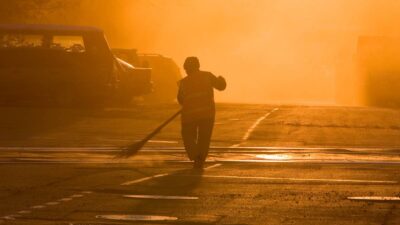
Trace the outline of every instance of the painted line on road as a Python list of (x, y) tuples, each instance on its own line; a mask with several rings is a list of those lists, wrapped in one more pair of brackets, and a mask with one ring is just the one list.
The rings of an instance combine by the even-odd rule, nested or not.
[(350, 197), (346, 198), (349, 200), (362, 201), (370, 201), (387, 202), (400, 202), (400, 197), (396, 197), (380, 196), (364, 196), (362, 197)]
[[(275, 181), (279, 181), (300, 182), (318, 182), (339, 183), (349, 183), (370, 184), (398, 184), (398, 181), (391, 181), (369, 180), (364, 180), (342, 179), (319, 179), (297, 178), (287, 178), (265, 177), (259, 177), (237, 176), (229, 176), (209, 175), (200, 175), (204, 178), (212, 178), (233, 179), (243, 179), (254, 180)], [(200, 176), (198, 175), (175, 175), (178, 176)]]
[(244, 135), (241, 140), (241, 143), (230, 146), (232, 147), (238, 147), (249, 139), (249, 138), (254, 131), (259, 125), (262, 121), (263, 121), (273, 113), (278, 110), (280, 109), (278, 108), (274, 108), (274, 109), (267, 113), (263, 116), (261, 117), (253, 123), (251, 127), (248, 129)]
[[(84, 197), (85, 194), (90, 194), (93, 192), (89, 191), (82, 191), (81, 194), (76, 194), (72, 195), (68, 198), (61, 198), (60, 200), (56, 201), (48, 202), (42, 205), (38, 205), (32, 206), (29, 208), (33, 210), (22, 210), (17, 212), (17, 214), (10, 215), (2, 217), (0, 219), (7, 220), (15, 220), (19, 217), (23, 217), (21, 216), (24, 215), (32, 213), (34, 209), (40, 210), (38, 209), (43, 209), (49, 206), (55, 206), (60, 204), (64, 202), (70, 201), (75, 198), (79, 198)], [(1, 224), (1, 220), (0, 222)]]
[(2, 219), (7, 220), (17, 220), (15, 219), (22, 216), (20, 215), (9, 215), (2, 217)]
[[(148, 215), (97, 215), (96, 218), (101, 219), (115, 220), (124, 221), (174, 221), (179, 219), (176, 217), (156, 216)], [(123, 197), (132, 198), (157, 199), (178, 200), (195, 200), (199, 197), (181, 196), (170, 196), (150, 195), (126, 195)], [(169, 176), (172, 174), (166, 173), (162, 174), (159, 174), (134, 180), (126, 182), (119, 184), (123, 186), (127, 186), (139, 183), (161, 177)], [(205, 168), (207, 170), (221, 166), (223, 164), (215, 164)]]
[[(168, 144), (176, 144), (180, 143), (178, 141), (174, 141), (160, 140), (150, 140), (147, 142), (151, 143), (155, 143)], [(141, 141), (140, 139), (139, 141)]]
[(229, 119), (229, 121), (240, 121), (242, 119), (236, 118), (233, 118)]
[[(3, 220), (15, 220), (15, 218), (10, 216), (5, 216), (0, 218)], [(2, 220), (2, 222), (3, 222), (3, 221)]]
[(165, 200), (195, 200), (199, 199), (198, 197), (184, 196), (172, 196), (154, 195), (124, 195), (124, 197), (128, 198), (145, 199)]
[[(235, 160), (226, 159), (228, 160), (220, 159), (219, 159), (214, 161), (218, 162), (239, 163), (304, 163), (313, 164), (311, 163), (318, 164), (400, 164), (400, 161), (392, 161), (376, 160), (378, 161), (370, 160), (345, 160), (347, 159), (340, 160), (312, 159), (306, 159), (284, 160), (239, 160), (241, 159)], [(183, 162), (185, 161), (180, 161)]]
[(175, 221), (179, 218), (175, 217), (162, 216), (152, 215), (97, 215), (96, 218), (101, 219), (113, 220), (122, 221)]
[[(231, 146), (210, 146), (210, 152), (232, 150), (245, 150), (254, 151), (261, 150), (259, 151), (276, 150), (338, 150), (361, 151), (386, 151), (399, 150), (400, 146), (384, 147), (310, 147), (304, 146), (300, 147), (276, 146), (252, 146), (242, 147), (235, 145)], [(26, 152), (88, 152), (92, 153), (107, 152), (120, 152), (122, 148), (117, 146), (109, 147), (44, 147), (0, 147), (0, 150), (3, 152), (7, 151)], [(175, 153), (178, 152), (185, 152), (183, 147), (170, 146), (172, 147), (154, 146), (148, 146), (150, 147), (143, 148), (140, 152), (158, 152), (162, 150), (161, 152)]]
[(204, 168), (204, 170), (208, 170), (218, 167), (222, 166), (222, 164), (218, 164), (220, 163), (216, 164), (215, 164), (208, 167)]
[(120, 184), (122, 186), (128, 186), (134, 184), (140, 183), (146, 181), (156, 178), (167, 176), (170, 174), (166, 173), (164, 174), (160, 174), (152, 176), (142, 178), (130, 181), (125, 182)]
[(79, 194), (74, 194), (69, 197), (71, 198), (81, 198), (85, 195)]
[(45, 204), (45, 205), (52, 206), (54, 206), (60, 204), (60, 202), (48, 202), (46, 203)]
[[(340, 160), (335, 159), (331, 160), (323, 159), (299, 159), (283, 160), (279, 160), (245, 159), (216, 159), (214, 160), (208, 160), (208, 162), (216, 162), (239, 163), (306, 163), (329, 164), (400, 164), (400, 160), (350, 160), (346, 159)], [(131, 164), (134, 162), (158, 162), (181, 163), (192, 163), (191, 161), (185, 160), (166, 160), (158, 159), (150, 160), (136, 159), (138, 160), (120, 161), (113, 161), (109, 160), (99, 161), (42, 161), (37, 161), (13, 162), (15, 161), (0, 162), (0, 164), (50, 164), (111, 164)]]
[[(301, 159), (301, 160), (297, 159), (293, 160), (243, 160), (237, 159), (239, 160), (221, 159), (210, 159), (212, 160), (207, 160), (207, 162), (214, 162), (235, 163), (286, 163), (284, 164), (293, 163), (298, 163), (319, 164), (400, 164), (400, 161), (383, 161), (363, 160), (350, 160), (352, 161), (346, 160), (331, 160), (315, 159), (305, 160)], [(192, 161), (186, 160), (162, 160), (163, 162), (178, 163), (192, 163)]]
[(13, 215), (8, 215), (1, 218), (1, 219), (6, 220), (15, 220), (20, 217), (22, 217), (22, 215), (15, 214), (17, 215), (11, 214)]
[[(160, 174), (146, 177), (130, 181), (126, 181), (126, 182), (119, 184), (122, 186), (129, 186), (135, 184), (140, 183), (157, 178), (168, 176), (171, 174), (167, 173), (163, 173), (165, 174)], [(205, 168), (205, 170), (207, 170), (221, 166), (223, 164), (215, 164), (211, 166)]]
[(29, 214), (33, 211), (27, 210), (22, 210), (17, 213), (19, 214)]

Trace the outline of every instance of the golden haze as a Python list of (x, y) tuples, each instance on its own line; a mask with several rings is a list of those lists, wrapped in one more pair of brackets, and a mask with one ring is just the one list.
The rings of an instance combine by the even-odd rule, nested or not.
[(120, 0), (109, 1), (100, 0), (96, 1), (82, 0), (79, 17), (73, 16), (53, 19), (54, 22), (92, 24), (105, 28), (110, 44), (114, 47), (138, 48), (142, 52), (160, 53), (172, 57), (181, 65), (186, 56), (195, 55), (199, 57), (205, 69), (227, 77), (229, 88), (225, 93), (218, 94), (218, 101), (241, 102), (315, 104), (336, 104), (338, 99), (345, 99), (346, 104), (357, 104), (357, 77), (354, 67), (358, 36), (367, 35), (399, 36), (400, 28), (395, 23), (399, 18), (400, 2), (395, 0), (254, 0)]

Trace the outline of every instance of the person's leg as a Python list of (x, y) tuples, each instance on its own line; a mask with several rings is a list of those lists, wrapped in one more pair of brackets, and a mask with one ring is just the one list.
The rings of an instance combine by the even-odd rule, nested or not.
[(202, 120), (199, 125), (198, 139), (197, 146), (199, 152), (199, 156), (200, 162), (202, 165), (204, 163), (208, 154), (209, 149), (213, 130), (214, 124), (214, 119), (208, 119), (206, 120)]
[(182, 123), (181, 132), (185, 149), (189, 158), (191, 161), (195, 160), (197, 152), (198, 152), (197, 147), (197, 140), (198, 134), (197, 127), (196, 123)]

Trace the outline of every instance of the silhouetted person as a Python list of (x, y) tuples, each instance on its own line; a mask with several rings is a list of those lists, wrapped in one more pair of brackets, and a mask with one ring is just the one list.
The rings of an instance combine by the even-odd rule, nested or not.
[(214, 88), (221, 91), (226, 89), (226, 81), (222, 76), (217, 77), (211, 73), (200, 70), (200, 64), (198, 58), (194, 57), (188, 57), (185, 61), (184, 66), (187, 76), (179, 82), (178, 101), (182, 106), (182, 114), (181, 118), (182, 126), (182, 136), (185, 148), (189, 158), (194, 162), (194, 168), (198, 169), (202, 169), (208, 153), (211, 138), (214, 125), (215, 115)]

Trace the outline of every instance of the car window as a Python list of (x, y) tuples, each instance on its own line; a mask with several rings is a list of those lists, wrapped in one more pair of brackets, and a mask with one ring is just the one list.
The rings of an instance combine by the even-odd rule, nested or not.
[(51, 49), (55, 49), (73, 53), (81, 53), (86, 51), (84, 40), (82, 36), (53, 36), (52, 41), (50, 47)]
[(42, 35), (21, 34), (0, 34), (0, 48), (35, 48), (42, 47), (43, 45), (44, 36)]

